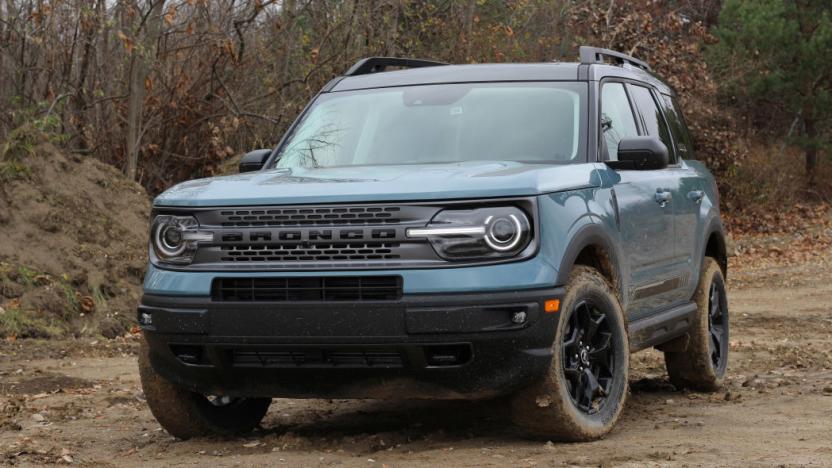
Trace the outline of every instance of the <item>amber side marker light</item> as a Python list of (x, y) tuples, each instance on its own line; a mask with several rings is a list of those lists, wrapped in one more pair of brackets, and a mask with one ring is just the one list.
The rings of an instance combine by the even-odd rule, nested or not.
[(545, 313), (555, 313), (559, 311), (560, 304), (560, 300), (558, 299), (553, 299), (545, 301), (544, 305), (544, 309)]

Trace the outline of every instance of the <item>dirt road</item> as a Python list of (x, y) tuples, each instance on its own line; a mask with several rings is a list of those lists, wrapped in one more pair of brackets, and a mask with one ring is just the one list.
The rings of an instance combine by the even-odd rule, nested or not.
[(512, 426), (501, 402), (399, 402), (324, 400), (275, 400), (261, 430), (244, 439), (176, 441), (161, 430), (144, 405), (135, 366), (135, 339), (59, 343), (5, 342), (0, 346), (0, 463), (27, 465), (62, 463), (93, 465), (270, 465), (308, 466), (325, 465), (372, 466), (440, 465), (445, 466), (528, 466), (571, 465), (590, 466), (743, 465), (832, 465), (832, 272), (830, 251), (804, 264), (786, 266), (761, 261), (762, 266), (741, 268), (731, 275), (730, 305), (732, 327), (730, 375), (723, 391), (713, 394), (677, 392), (668, 384), (660, 353), (652, 351), (637, 354), (632, 358), (631, 397), (617, 429), (603, 441), (586, 444), (560, 444), (526, 439)]

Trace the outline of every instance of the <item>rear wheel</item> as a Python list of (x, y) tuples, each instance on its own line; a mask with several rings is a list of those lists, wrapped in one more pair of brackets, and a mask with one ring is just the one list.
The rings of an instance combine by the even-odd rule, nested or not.
[(552, 361), (549, 371), (539, 382), (515, 394), (512, 399), (512, 413), (514, 422), (531, 433), (562, 441), (586, 441), (601, 438), (611, 430), (617, 421), (626, 400), (629, 358), (628, 341), (622, 311), (617, 299), (606, 279), (594, 269), (582, 266), (576, 266), (567, 284), (567, 291), (563, 300), (552, 350)]
[(729, 346), (729, 328), (727, 299), (724, 276), (716, 260), (710, 257), (705, 257), (701, 275), (695, 298), (698, 309), (695, 321), (689, 333), (689, 339), (684, 351), (665, 351), (665, 362), (671, 382), (678, 388), (690, 388), (703, 391), (715, 391), (722, 386), (727, 367)]
[(175, 437), (182, 439), (213, 435), (234, 435), (249, 432), (257, 426), (265, 415), (271, 402), (270, 398), (235, 398), (223, 396), (204, 395), (186, 390), (165, 380), (150, 367), (147, 343), (142, 342), (139, 354), (139, 366), (140, 378), (145, 397), (152, 414), (165, 430)]

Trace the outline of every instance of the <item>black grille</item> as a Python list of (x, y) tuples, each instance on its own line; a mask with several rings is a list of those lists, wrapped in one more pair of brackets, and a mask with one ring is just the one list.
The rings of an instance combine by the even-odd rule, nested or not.
[(356, 348), (336, 349), (309, 349), (299, 348), (297, 349), (279, 349), (275, 350), (263, 349), (236, 349), (231, 351), (233, 365), (239, 367), (267, 367), (276, 368), (309, 367), (372, 368), (400, 368), (404, 366), (404, 360), (401, 353), (395, 350), (373, 350)]
[[(158, 208), (153, 213), (192, 215), (197, 219), (201, 230), (214, 233), (212, 242), (201, 242), (191, 262), (185, 265), (166, 264), (167, 269), (197, 271), (314, 271), (355, 270), (370, 271), (451, 266), (450, 262), (440, 257), (428, 239), (407, 237), (410, 228), (425, 228), (442, 209), (469, 209), (481, 206), (516, 204), (529, 213), (537, 212), (533, 199), (525, 199), (398, 202), (388, 201), (378, 203), (289, 205), (223, 206), (197, 210)], [(505, 259), (458, 261), (452, 266), (507, 262), (522, 259), (518, 257)], [(532, 253), (534, 249), (529, 248), (523, 253)]]
[(270, 226), (278, 227), (289, 226), (330, 226), (335, 225), (398, 224), (402, 221), (399, 217), (400, 207), (369, 206), (363, 207), (352, 206), (350, 207), (301, 208), (236, 209), (220, 211), (221, 225), (227, 227)]
[(346, 301), (380, 301), (400, 299), (402, 294), (402, 279), (398, 276), (354, 276), (352, 277), (306, 277), (284, 278), (218, 278), (214, 280), (212, 291), (212, 299), (216, 301), (260, 302)]
[(221, 246), (221, 261), (226, 262), (266, 262), (317, 261), (381, 260), (399, 259), (401, 257), (398, 251), (400, 243), (351, 243), (349, 244), (313, 244), (309, 245), (293, 244), (278, 245), (266, 244), (231, 245)]

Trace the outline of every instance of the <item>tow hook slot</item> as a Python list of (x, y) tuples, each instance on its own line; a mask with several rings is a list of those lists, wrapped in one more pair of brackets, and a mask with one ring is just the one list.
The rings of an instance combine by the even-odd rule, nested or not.
[(426, 362), (429, 367), (449, 367), (460, 366), (466, 364), (471, 360), (472, 354), (471, 348), (469, 344), (461, 344), (457, 345), (442, 345), (428, 346), (424, 347), (425, 357)]
[(184, 364), (193, 365), (202, 365), (207, 364), (204, 351), (202, 346), (192, 345), (170, 345), (171, 352)]

